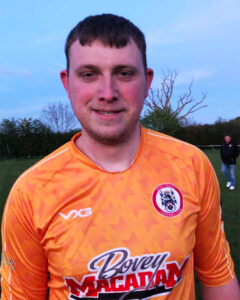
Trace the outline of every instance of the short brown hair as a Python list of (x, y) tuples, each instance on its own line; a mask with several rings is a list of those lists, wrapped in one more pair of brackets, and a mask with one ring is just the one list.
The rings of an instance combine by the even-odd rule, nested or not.
[(82, 46), (87, 45), (91, 45), (92, 41), (99, 40), (105, 45), (112, 47), (120, 48), (126, 46), (131, 38), (136, 44), (140, 51), (142, 55), (143, 66), (145, 70), (147, 69), (146, 54), (146, 44), (144, 35), (139, 28), (135, 26), (132, 22), (122, 17), (116, 15), (110, 14), (102, 14), (100, 15), (90, 16), (86, 18), (80, 22), (72, 29), (67, 38), (65, 46), (65, 51), (67, 62), (67, 71), (69, 71), (69, 49), (73, 42), (78, 40)]

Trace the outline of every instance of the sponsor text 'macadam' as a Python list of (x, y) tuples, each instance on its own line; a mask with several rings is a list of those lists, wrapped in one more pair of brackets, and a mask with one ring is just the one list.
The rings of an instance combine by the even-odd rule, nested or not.
[[(174, 286), (182, 280), (183, 271), (190, 256), (187, 256), (180, 266), (177, 261), (167, 261), (171, 254), (168, 252), (131, 257), (128, 249), (124, 248), (120, 248), (118, 249), (112, 249), (92, 259), (88, 265), (88, 270), (93, 273), (83, 276), (81, 282), (79, 282), (73, 277), (64, 277), (65, 283), (69, 290), (69, 299), (111, 299), (119, 299), (119, 296), (124, 293), (134, 289), (138, 289), (138, 291), (132, 293), (132, 297), (140, 296), (141, 293), (145, 293), (145, 296), (165, 294), (170, 293)], [(155, 278), (153, 279), (151, 288), (147, 292), (144, 290), (155, 272)]]

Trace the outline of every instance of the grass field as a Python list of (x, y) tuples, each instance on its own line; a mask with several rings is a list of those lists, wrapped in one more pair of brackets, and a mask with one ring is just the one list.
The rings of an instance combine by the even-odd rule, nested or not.
[[(221, 198), (225, 228), (226, 235), (231, 247), (231, 252), (235, 265), (236, 274), (238, 279), (240, 279), (240, 255), (239, 257), (240, 249), (240, 164), (237, 165), (236, 173), (237, 177), (237, 185), (236, 190), (232, 191), (228, 190), (225, 186), (226, 183), (224, 178), (220, 171), (221, 163), (220, 159), (219, 152), (215, 150), (209, 150), (205, 152), (210, 159), (214, 167), (218, 177), (220, 185), (221, 191)], [(0, 160), (0, 216), (2, 215), (2, 211), (8, 194), (12, 185), (19, 175), (26, 169), (32, 165), (40, 159), (39, 157), (26, 160), (27, 159), (22, 159)], [(199, 292), (199, 288), (197, 284), (197, 299), (200, 300)]]
[(233, 192), (226, 188), (226, 181), (220, 171), (221, 166), (221, 162), (218, 151), (209, 150), (206, 153), (210, 159), (214, 167), (218, 177), (221, 191), (221, 202), (223, 213), (225, 232), (228, 240), (231, 247), (231, 252), (233, 259), (235, 263), (235, 267), (236, 273), (238, 280), (240, 279), (240, 220), (240, 167), (239, 160), (236, 169), (236, 177), (237, 183), (236, 188)]

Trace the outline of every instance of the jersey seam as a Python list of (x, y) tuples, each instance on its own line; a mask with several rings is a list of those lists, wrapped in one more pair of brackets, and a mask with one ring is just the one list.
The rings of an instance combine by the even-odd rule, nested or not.
[(52, 180), (55, 176), (56, 175), (66, 167), (73, 159), (73, 157), (70, 157), (68, 161), (60, 168), (54, 172), (53, 172), (51, 177), (44, 182), (41, 187), (41, 188), (45, 187), (48, 183), (52, 181)]
[(147, 129), (147, 134), (160, 138), (173, 141), (177, 142), (181, 144), (185, 144), (191, 147), (200, 151), (200, 149), (194, 145), (191, 144), (181, 140), (175, 138), (170, 136), (164, 136), (160, 134), (162, 133), (157, 134), (149, 131)]
[[(203, 152), (197, 147), (188, 143), (179, 140), (174, 138), (162, 136), (157, 134), (155, 134), (151, 132), (147, 131), (147, 134), (153, 136), (154, 136), (161, 139), (169, 140), (173, 142), (176, 142), (180, 144), (184, 144), (189, 147), (198, 151), (201, 153)], [(179, 158), (181, 161), (185, 162), (185, 161), (179, 154), (170, 152), (165, 149), (157, 147), (154, 147), (159, 150), (159, 149), (163, 152), (168, 154), (169, 155)], [(153, 145), (150, 146), (153, 147)]]
[(228, 270), (231, 277), (234, 278), (234, 276), (230, 267), (229, 260), (229, 258), (226, 247), (226, 244), (223, 237), (222, 241), (224, 244), (225, 258), (226, 256)]
[(59, 155), (60, 155), (65, 152), (69, 150), (69, 147), (65, 148), (65, 149), (42, 161), (41, 161), (33, 166), (27, 170), (18, 178), (13, 187), (17, 184), (18, 180), (19, 181), (32, 171), (43, 164), (54, 158)]

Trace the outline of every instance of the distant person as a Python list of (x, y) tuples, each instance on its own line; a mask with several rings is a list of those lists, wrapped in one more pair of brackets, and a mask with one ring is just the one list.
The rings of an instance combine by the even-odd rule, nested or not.
[(234, 190), (235, 188), (236, 181), (235, 172), (236, 160), (239, 154), (239, 150), (237, 145), (232, 141), (232, 138), (230, 134), (226, 134), (225, 133), (223, 145), (222, 143), (220, 151), (221, 154), (222, 164), (221, 170), (225, 177), (227, 181), (226, 187), (230, 189), (230, 190)]

